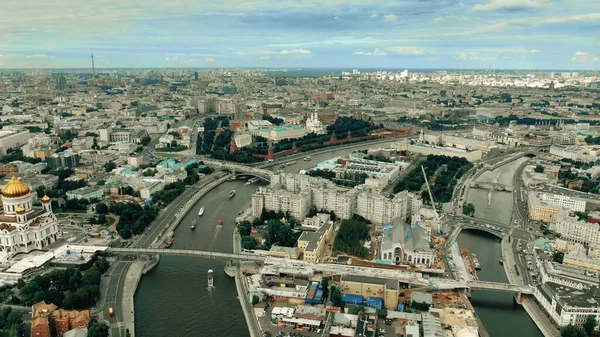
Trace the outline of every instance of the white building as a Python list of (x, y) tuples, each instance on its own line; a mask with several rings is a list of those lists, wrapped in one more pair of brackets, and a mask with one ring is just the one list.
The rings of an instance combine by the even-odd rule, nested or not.
[(407, 264), (421, 265), (430, 266), (436, 262), (436, 255), (434, 250), (430, 248), (427, 234), (425, 230), (419, 226), (412, 226), (406, 222), (403, 218), (394, 218), (391, 224), (387, 224), (382, 237), (380, 256), (381, 260), (387, 261), (396, 265)]
[(58, 230), (57, 226), (58, 222), (51, 209), (51, 201), (49, 197), (45, 196), (41, 199), (42, 203), (42, 208), (34, 208), (32, 202), (33, 197), (29, 187), (14, 176), (1, 190), (3, 211), (0, 215), (0, 251), (10, 254), (21, 253), (26, 253), (32, 250), (39, 250), (43, 249), (50, 244), (56, 241)]
[(314, 113), (310, 115), (306, 122), (306, 129), (308, 133), (323, 134), (327, 133), (326, 132), (326, 131), (318, 117), (318, 114), (316, 110)]
[(374, 223), (379, 225), (387, 223), (398, 217), (405, 219), (409, 218), (413, 213), (412, 201), (418, 199), (414, 194), (404, 191), (397, 194), (391, 199), (377, 193), (365, 190), (359, 193), (357, 197), (355, 213)]
[(583, 220), (579, 221), (577, 217), (571, 216), (565, 212), (560, 212), (556, 219), (556, 225), (555, 232), (559, 233), (562, 239), (578, 243), (589, 245), (596, 245), (600, 244), (600, 224), (596, 223), (589, 223)]
[(338, 218), (345, 219), (351, 218), (355, 210), (356, 198), (356, 190), (348, 191), (343, 191), (336, 188), (330, 188), (318, 187), (316, 188), (312, 188), (312, 204), (319, 210), (333, 211)]
[[(311, 194), (309, 190), (305, 190), (295, 193), (281, 189), (273, 189), (265, 187), (261, 187), (252, 197), (252, 203), (253, 215), (256, 215), (259, 209), (262, 211), (262, 207), (268, 211), (283, 212), (289, 211), (291, 215), (300, 221), (304, 219), (310, 208), (311, 204)], [(257, 216), (261, 216), (259, 212)]]

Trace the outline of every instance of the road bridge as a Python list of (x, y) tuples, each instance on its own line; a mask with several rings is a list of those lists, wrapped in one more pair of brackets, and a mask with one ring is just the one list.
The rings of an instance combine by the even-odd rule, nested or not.
[(493, 235), (501, 239), (505, 236), (503, 230), (497, 227), (493, 228), (490, 228), (483, 225), (471, 224), (464, 224), (459, 226), (461, 227), (460, 231), (465, 230), (473, 230), (482, 231)]
[(164, 255), (187, 256), (232, 260), (265, 261), (266, 257), (258, 254), (246, 253), (234, 254), (236, 253), (227, 253), (193, 250), (168, 249), (146, 248), (117, 248), (107, 247), (104, 251), (115, 254), (128, 254), (126, 255), (140, 254), (157, 255), (155, 254)]
[(473, 182), (469, 184), (470, 189), (471, 188), (478, 189), (483, 189), (496, 191), (505, 192), (512, 192), (512, 186), (498, 183), (494, 182)]
[(449, 218), (452, 219), (466, 222), (467, 223), (473, 222), (474, 224), (478, 224), (494, 226), (498, 227), (501, 229), (505, 230), (509, 230), (510, 226), (504, 223), (499, 222), (485, 219), (477, 218), (465, 215), (459, 214), (455, 214), (457, 215), (450, 215)]
[(530, 286), (504, 283), (483, 281), (472, 281), (467, 284), (471, 290), (490, 290), (507, 292), (523, 294), (533, 294), (534, 290), (534, 287)]
[(233, 172), (236, 176), (249, 175), (255, 176), (267, 181), (271, 181), (274, 172), (263, 168), (255, 167), (224, 161), (220, 161), (207, 159), (203, 159), (204, 164)]

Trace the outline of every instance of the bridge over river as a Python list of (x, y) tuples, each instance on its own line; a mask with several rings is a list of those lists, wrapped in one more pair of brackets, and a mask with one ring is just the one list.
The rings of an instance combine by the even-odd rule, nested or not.
[(226, 253), (195, 250), (167, 249), (141, 248), (124, 248), (98, 247), (98, 250), (114, 254), (122, 254), (133, 255), (138, 254), (184, 256), (219, 259), (264, 262), (265, 272), (274, 274), (300, 272), (306, 274), (322, 273), (328, 275), (360, 275), (381, 278), (395, 279), (406, 284), (422, 286), (432, 286), (441, 290), (478, 290), (482, 289), (525, 294), (533, 294), (533, 287), (521, 286), (495, 282), (473, 281), (467, 281), (437, 278), (424, 278), (421, 273), (402, 270), (335, 264), (320, 263), (269, 257), (261, 254), (249, 253)]

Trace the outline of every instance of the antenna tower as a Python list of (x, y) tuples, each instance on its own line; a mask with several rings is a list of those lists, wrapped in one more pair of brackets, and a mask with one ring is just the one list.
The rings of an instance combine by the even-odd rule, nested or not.
[(93, 78), (97, 77), (96, 76), (95, 71), (94, 58), (93, 54), (93, 50), (94, 49), (90, 48), (91, 52), (91, 62), (92, 64)]

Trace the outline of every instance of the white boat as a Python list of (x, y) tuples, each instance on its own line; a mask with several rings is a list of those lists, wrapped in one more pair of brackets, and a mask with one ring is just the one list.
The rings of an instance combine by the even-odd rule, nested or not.
[(312, 160), (311, 156), (308, 156), (303, 159), (305, 161), (311, 161)]
[(197, 224), (196, 220), (194, 220), (191, 225), (190, 228), (191, 226), (191, 230), (194, 230), (195, 229)]
[(198, 213), (198, 216), (202, 216), (205, 210), (205, 208), (203, 207), (201, 207)]
[(259, 181), (259, 178), (257, 177), (252, 177), (254, 178), (250, 178), (247, 183), (247, 184), (251, 184), (255, 183)]
[(236, 193), (236, 191), (235, 190), (231, 190), (229, 193), (228, 198), (231, 199)]

